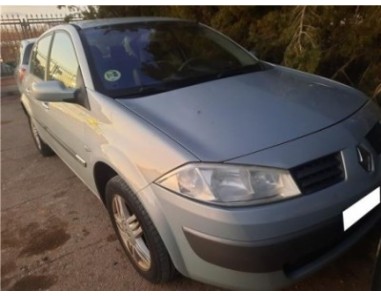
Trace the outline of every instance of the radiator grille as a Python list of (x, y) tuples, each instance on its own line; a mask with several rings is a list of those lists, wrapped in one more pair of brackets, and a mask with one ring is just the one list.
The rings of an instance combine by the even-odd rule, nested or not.
[(300, 189), (303, 194), (309, 194), (326, 188), (342, 181), (343, 181), (345, 176), (342, 163), (342, 159), (340, 153), (335, 153), (330, 155), (319, 158), (291, 169), (291, 174), (292, 174)]

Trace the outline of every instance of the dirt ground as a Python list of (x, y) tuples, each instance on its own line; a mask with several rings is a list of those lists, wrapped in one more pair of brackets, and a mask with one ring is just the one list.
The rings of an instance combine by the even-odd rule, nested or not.
[[(1, 290), (213, 290), (217, 288), (181, 277), (167, 284), (155, 285), (146, 282), (135, 272), (123, 253), (114, 233), (105, 208), (58, 157), (42, 158), (35, 149), (26, 118), (23, 113), (17, 96), (1, 97), (1, 257)], [(371, 277), (379, 234), (379, 229), (374, 229), (369, 235), (343, 256), (312, 276), (288, 288), (292, 290), (369, 290), (371, 281)]]

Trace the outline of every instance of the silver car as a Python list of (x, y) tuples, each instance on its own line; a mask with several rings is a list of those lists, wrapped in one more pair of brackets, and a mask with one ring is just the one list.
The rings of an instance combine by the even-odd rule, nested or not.
[(92, 20), (58, 26), (44, 33), (34, 45), (22, 100), (38, 150), (45, 156), (57, 154), (106, 206), (121, 244), (136, 270), (146, 279), (155, 283), (169, 281), (178, 273), (196, 280), (230, 289), (276, 289), (287, 285), (317, 270), (349, 248), (380, 220), (381, 150), (381, 109), (359, 91), (328, 79), (261, 61), (227, 37), (204, 25), (195, 22), (165, 18), (121, 18), (116, 19)]

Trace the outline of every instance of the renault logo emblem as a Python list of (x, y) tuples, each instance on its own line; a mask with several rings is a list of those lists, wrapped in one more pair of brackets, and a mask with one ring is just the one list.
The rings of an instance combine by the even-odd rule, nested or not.
[(372, 156), (370, 152), (363, 147), (362, 146), (358, 146), (357, 149), (360, 165), (368, 172), (374, 171), (373, 170)]

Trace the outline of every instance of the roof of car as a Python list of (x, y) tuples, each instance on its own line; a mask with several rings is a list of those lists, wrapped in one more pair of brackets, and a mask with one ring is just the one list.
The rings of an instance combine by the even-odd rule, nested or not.
[(149, 22), (168, 21), (186, 21), (179, 19), (175, 18), (159, 17), (124, 17), (122, 18), (108, 18), (102, 19), (88, 20), (72, 22), (71, 23), (83, 29), (101, 26), (114, 25), (114, 24), (131, 23)]

